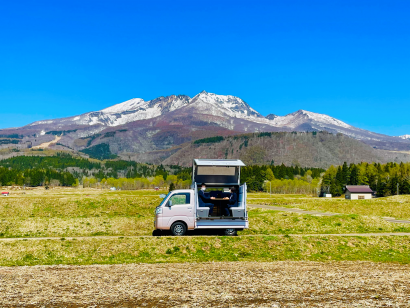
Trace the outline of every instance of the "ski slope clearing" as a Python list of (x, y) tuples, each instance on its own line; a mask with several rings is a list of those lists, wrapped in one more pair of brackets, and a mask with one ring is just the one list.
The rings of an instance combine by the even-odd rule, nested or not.
[(58, 142), (62, 139), (62, 136), (56, 136), (54, 140), (52, 141), (43, 143), (39, 145), (33, 147), (33, 149), (44, 149), (50, 147), (50, 145), (56, 144)]

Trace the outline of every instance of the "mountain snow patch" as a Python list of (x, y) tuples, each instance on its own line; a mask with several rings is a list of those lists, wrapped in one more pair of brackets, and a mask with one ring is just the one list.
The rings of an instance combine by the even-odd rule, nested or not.
[(347, 128), (351, 129), (353, 127), (346, 123), (324, 114), (315, 113), (304, 110), (300, 110), (293, 113), (289, 114), (285, 116), (279, 116), (275, 118), (271, 121), (274, 126), (283, 127), (295, 128), (300, 125), (306, 122), (317, 122), (321, 124), (322, 127), (324, 124), (342, 127), (343, 128)]

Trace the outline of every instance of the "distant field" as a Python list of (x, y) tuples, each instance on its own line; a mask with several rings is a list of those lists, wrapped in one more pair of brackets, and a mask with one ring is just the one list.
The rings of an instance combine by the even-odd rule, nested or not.
[[(248, 203), (276, 205), (342, 213), (336, 216), (322, 217), (254, 208), (249, 208), (250, 229), (240, 232), (244, 237), (231, 238), (221, 237), (195, 237), (189, 236), (181, 238), (165, 237), (160, 238), (150, 237), (153, 230), (154, 209), (160, 202), (159, 194), (164, 192), (146, 191), (112, 191), (92, 189), (57, 189), (46, 191), (42, 188), (24, 191), (11, 191), (11, 197), (0, 197), (0, 238), (43, 237), (57, 237), (53, 240), (17, 241), (0, 241), (0, 265), (71, 264), (149, 262), (226, 261), (319, 260), (357, 260), (409, 262), (408, 237), (350, 237), (346, 238), (328, 237), (278, 237), (274, 235), (301, 234), (314, 234), (410, 232), (410, 224), (395, 224), (384, 221), (381, 216), (389, 216), (400, 218), (410, 218), (406, 211), (410, 208), (409, 197), (395, 197), (376, 199), (368, 201), (346, 201), (342, 199), (313, 198), (305, 195), (286, 195), (248, 194)], [(66, 240), (65, 237), (85, 237), (92, 237), (86, 240), (81, 238)], [(94, 236), (113, 236), (119, 238), (91, 238)], [(138, 238), (126, 238), (131, 236), (150, 236)]]
[[(153, 230), (154, 210), (161, 200), (158, 195), (162, 192), (148, 191), (123, 191), (113, 192), (105, 190), (89, 189), (57, 189), (48, 191), (38, 189), (30, 191), (12, 193), (10, 197), (0, 197), (0, 237), (57, 237), (106, 235), (115, 236), (128, 236), (151, 235)], [(410, 232), (410, 224), (393, 224), (385, 221), (380, 217), (389, 215), (376, 215), (373, 209), (382, 204), (392, 213), (399, 203), (403, 212), (405, 205), (410, 210), (410, 203), (400, 203), (392, 198), (391, 203), (386, 198), (369, 201), (345, 201), (341, 199), (330, 200), (322, 198), (313, 198), (301, 195), (293, 196), (289, 195), (281, 196), (276, 195), (271, 199), (254, 199), (269, 196), (265, 194), (248, 194), (248, 203), (269, 204), (337, 212), (347, 214), (330, 217), (321, 217), (253, 208), (249, 208), (250, 229), (244, 231), (240, 234), (280, 234), (343, 233), (384, 232)], [(362, 213), (357, 213), (360, 206)], [(391, 204), (391, 208), (387, 208), (387, 204)]]
[(249, 203), (254, 204), (276, 205), (286, 207), (292, 207), (309, 210), (316, 210), (325, 212), (329, 212), (385, 217), (393, 217), (399, 219), (410, 219), (410, 195), (395, 196), (379, 198), (375, 198), (370, 200), (347, 200), (343, 198), (318, 198), (300, 195), (274, 195), (270, 196), (267, 194), (249, 194)]

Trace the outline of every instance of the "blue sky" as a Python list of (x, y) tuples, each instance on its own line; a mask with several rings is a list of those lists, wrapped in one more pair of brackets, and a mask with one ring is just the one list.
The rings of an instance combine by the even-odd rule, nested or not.
[(331, 1), (257, 1), (226, 0), (212, 1), (127, 1), (123, 0), (111, 1), (69, 0), (71, 1), (3, 1), (0, 10), (1, 46), (0, 53), (0, 128), (20, 126), (42, 119), (70, 116), (101, 109), (137, 96), (147, 100), (172, 94), (184, 94), (192, 96), (202, 91), (239, 96), (264, 115), (271, 113), (282, 115), (301, 109), (328, 114), (355, 126), (390, 135), (410, 134), (410, 17), (410, 1)]

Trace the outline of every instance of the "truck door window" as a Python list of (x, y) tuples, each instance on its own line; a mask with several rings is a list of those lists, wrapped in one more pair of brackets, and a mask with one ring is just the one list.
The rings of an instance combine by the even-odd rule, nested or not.
[(175, 194), (170, 197), (169, 201), (173, 202), (171, 203), (168, 204), (172, 204), (172, 206), (179, 205), (190, 204), (190, 193), (177, 193), (179, 194)]

